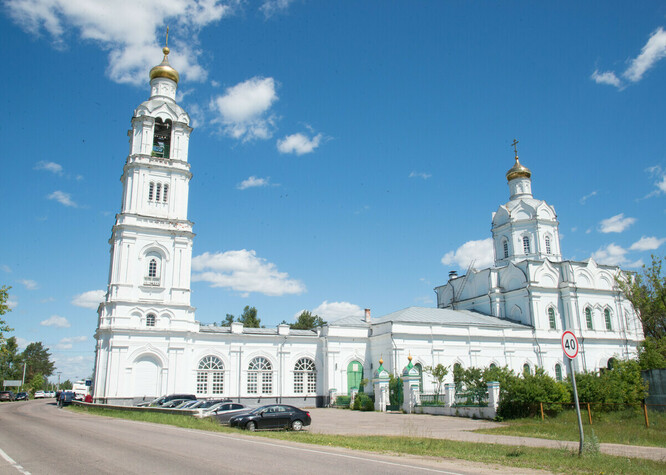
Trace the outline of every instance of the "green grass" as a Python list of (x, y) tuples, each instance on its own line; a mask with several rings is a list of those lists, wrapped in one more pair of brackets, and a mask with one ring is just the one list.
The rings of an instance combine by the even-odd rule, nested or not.
[[(646, 428), (643, 412), (639, 409), (631, 409), (614, 412), (601, 412), (592, 410), (592, 425), (590, 426), (587, 412), (584, 408), (581, 413), (585, 436), (593, 432), (601, 443), (612, 443), (647, 446), (666, 447), (666, 414), (654, 411), (649, 411), (650, 428)], [(504, 435), (523, 436), (558, 440), (579, 441), (579, 432), (576, 414), (575, 410), (567, 410), (554, 417), (547, 417), (543, 422), (540, 416), (533, 418), (528, 418), (506, 421), (507, 426), (498, 428), (477, 430), (477, 432), (496, 435)]]
[[(576, 452), (564, 449), (548, 449), (453, 441), (420, 437), (356, 436), (325, 435), (312, 433), (308, 431), (294, 432), (271, 432), (244, 433), (243, 434), (317, 445), (342, 447), (350, 449), (389, 454), (403, 454), (450, 459), (457, 459), (483, 463), (525, 468), (538, 469), (564, 473), (627, 473), (650, 474), (666, 472), (666, 463), (634, 458), (618, 457), (601, 454), (589, 454), (579, 457)], [(208, 419), (197, 419), (189, 416), (126, 411), (101, 408), (88, 408), (73, 406), (73, 410), (97, 415), (173, 425), (186, 428), (231, 433), (238, 433), (237, 429), (228, 428)]]

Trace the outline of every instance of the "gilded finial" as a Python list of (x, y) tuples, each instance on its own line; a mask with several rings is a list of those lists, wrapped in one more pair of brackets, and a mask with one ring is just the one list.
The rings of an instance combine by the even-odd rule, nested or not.
[(169, 32), (169, 28), (167, 25), (166, 32), (165, 46), (162, 50), (165, 56), (164, 58), (166, 61), (166, 58), (168, 55), (170, 51), (170, 50), (168, 47), (168, 40)]
[(383, 355), (382, 355), (379, 360), (380, 365), (383, 365)]
[(412, 359), (411, 352), (410, 352), (408, 357), (408, 361), (410, 361), (411, 363)]
[(169, 55), (170, 51), (168, 47), (168, 42), (169, 28), (167, 25), (166, 34), (165, 45), (162, 50), (164, 55), (162, 63), (152, 68), (150, 72), (150, 77), (151, 81), (156, 78), (161, 77), (167, 78), (172, 80), (176, 83), (180, 82), (179, 81), (179, 75), (177, 71), (170, 65), (167, 56)]

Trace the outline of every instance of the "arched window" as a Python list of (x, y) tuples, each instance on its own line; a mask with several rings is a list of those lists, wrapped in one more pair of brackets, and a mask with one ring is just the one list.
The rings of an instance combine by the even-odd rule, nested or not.
[(146, 318), (146, 326), (149, 327), (154, 327), (156, 323), (156, 316), (153, 314), (148, 314)]
[(555, 313), (553, 308), (551, 306), (548, 310), (549, 325), (551, 329), (555, 330), (557, 328), (556, 323)]
[(150, 260), (148, 270), (148, 276), (151, 277), (156, 277), (157, 275), (157, 260), (153, 258), (153, 259)]
[(546, 254), (550, 255), (551, 253), (551, 241), (549, 236), (545, 236), (545, 244)]
[(494, 369), (492, 368), (497, 368), (497, 365), (495, 363), (491, 363), (489, 366), (489, 368)]
[(316, 369), (314, 361), (309, 358), (301, 358), (296, 363), (294, 370), (294, 392), (298, 394), (307, 393), (316, 393)]
[(526, 362), (523, 366), (523, 375), (529, 375), (531, 374), (530, 365), (527, 363)]
[(272, 393), (272, 388), (273, 376), (271, 363), (265, 357), (255, 357), (250, 363), (248, 368), (247, 391), (250, 394), (267, 395)]
[(423, 369), (421, 363), (416, 363), (414, 366), (414, 368), (418, 371), (419, 375), (419, 388), (420, 392), (423, 392)]
[(206, 356), (199, 362), (197, 373), (197, 383), (196, 390), (198, 395), (220, 395), (224, 393), (224, 364), (218, 357), (212, 356)]
[(607, 369), (609, 370), (613, 370), (614, 367), (616, 362), (616, 358), (612, 357), (608, 360), (607, 365)]
[(606, 329), (608, 331), (612, 331), (612, 327), (611, 314), (610, 310), (607, 307), (605, 310), (604, 308), (604, 313)]
[(164, 184), (163, 187), (163, 202), (166, 203), (168, 199), (168, 194), (169, 186), (168, 184)]
[(556, 379), (557, 381), (561, 381), (563, 380), (562, 373), (562, 368), (560, 364), (556, 364), (555, 369), (555, 373)]
[(156, 188), (155, 200), (159, 203), (161, 200), (161, 191), (162, 185), (159, 183), (157, 183)]
[(502, 243), (503, 247), (503, 254), (505, 259), (509, 257), (509, 253), (508, 242), (505, 238)]
[(525, 254), (531, 254), (530, 241), (528, 236), (524, 236), (522, 240), (523, 242), (524, 255)]
[(150, 182), (149, 185), (148, 196), (148, 200), (151, 201), (153, 200), (154, 194), (155, 183), (154, 182)]
[(585, 312), (585, 316), (587, 328), (589, 330), (593, 330), (592, 312), (590, 307), (586, 307), (584, 311)]
[(167, 119), (164, 123), (160, 117), (155, 120), (154, 131), (154, 137), (152, 154), (151, 155), (155, 157), (166, 158), (170, 158), (170, 150), (171, 128), (171, 120)]
[(147, 263), (146, 273), (144, 279), (144, 285), (149, 286), (159, 286), (161, 279), (161, 258), (157, 252), (151, 252), (146, 255)]

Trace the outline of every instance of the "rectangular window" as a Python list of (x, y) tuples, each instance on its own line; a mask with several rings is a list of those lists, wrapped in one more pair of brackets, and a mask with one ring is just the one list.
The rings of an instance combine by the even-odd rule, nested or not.
[(197, 375), (197, 393), (200, 394), (206, 394), (207, 392), (207, 373), (203, 372), (198, 372)]
[(213, 378), (212, 385), (212, 394), (223, 394), (224, 390), (224, 373), (220, 371), (221, 372), (215, 372), (212, 374)]
[(308, 374), (308, 378), (307, 376), (308, 382), (308, 393), (315, 393), (316, 391), (316, 373), (312, 372)]
[(298, 372), (294, 374), (294, 392), (298, 394), (303, 393), (303, 374), (302, 372)]
[(163, 187), (163, 202), (167, 203), (168, 195), (169, 185), (165, 184)]
[(250, 394), (256, 394), (257, 392), (257, 373), (252, 372), (254, 373), (248, 373), (248, 381), (247, 392)]
[(272, 372), (264, 372), (262, 375), (262, 394), (271, 394), (272, 392)]
[(154, 183), (150, 181), (148, 195), (148, 200), (151, 201), (153, 200), (154, 192)]
[(160, 202), (161, 196), (161, 184), (158, 183), (156, 187), (156, 201), (159, 202)]

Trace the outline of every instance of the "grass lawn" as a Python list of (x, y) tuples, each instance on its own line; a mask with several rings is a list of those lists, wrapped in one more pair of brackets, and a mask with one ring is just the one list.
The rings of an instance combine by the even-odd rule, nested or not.
[[(592, 425), (589, 424), (587, 411), (583, 409), (581, 413), (585, 437), (594, 432), (600, 443), (612, 443), (647, 446), (666, 447), (666, 414), (655, 411), (648, 411), (650, 427), (646, 429), (643, 412), (639, 409), (634, 410), (630, 409), (616, 412), (601, 412), (592, 410)], [(536, 417), (506, 421), (507, 426), (498, 428), (477, 430), (478, 432), (499, 435), (505, 435), (524, 436), (557, 440), (579, 441), (578, 425), (575, 410), (567, 410), (556, 416), (548, 417), (543, 422), (540, 416)]]
[[(586, 454), (581, 458), (574, 452), (564, 449), (547, 449), (452, 441), (419, 437), (359, 436), (324, 435), (311, 433), (307, 431), (295, 432), (271, 432), (242, 433), (249, 435), (318, 445), (343, 447), (351, 449), (390, 454), (403, 454), (464, 460), (483, 463), (526, 468), (539, 469), (562, 473), (629, 473), (650, 474), (666, 472), (666, 463), (640, 459), (610, 456), (603, 454)], [(231, 433), (238, 433), (238, 430), (222, 426), (211, 420), (194, 418), (190, 416), (126, 411), (101, 408), (89, 408), (73, 406), (73, 410), (104, 416), (167, 424), (194, 429)]]

